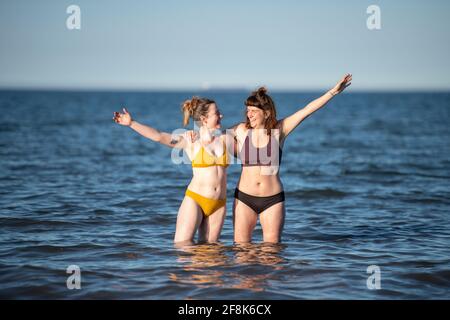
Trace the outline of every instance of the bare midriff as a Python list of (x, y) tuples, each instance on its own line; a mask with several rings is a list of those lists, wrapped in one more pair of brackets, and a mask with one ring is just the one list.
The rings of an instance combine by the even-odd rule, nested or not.
[(204, 197), (212, 199), (222, 199), (226, 198), (226, 168), (222, 166), (209, 166), (211, 167), (193, 168), (193, 177), (187, 189), (199, 194)]
[(277, 194), (283, 191), (283, 186), (279, 177), (278, 168), (274, 168), (265, 166), (242, 166), (241, 176), (237, 185), (239, 190), (245, 193), (256, 196), (269, 196)]

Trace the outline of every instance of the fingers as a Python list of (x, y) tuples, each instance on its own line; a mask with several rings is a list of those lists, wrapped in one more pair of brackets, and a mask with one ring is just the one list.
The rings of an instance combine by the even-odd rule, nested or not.
[(351, 74), (347, 74), (340, 83), (339, 85), (341, 88), (341, 90), (345, 89), (347, 87), (351, 84), (352, 79), (352, 75)]
[(345, 85), (344, 89), (345, 88), (346, 88), (351, 85), (352, 77), (351, 73), (350, 75), (349, 73), (346, 78)]
[(114, 112), (113, 115), (114, 113), (114, 117), (112, 119), (117, 123), (119, 123), (121, 118), (121, 114), (118, 112)]
[(114, 118), (113, 116), (113, 120), (117, 123), (121, 124), (125, 125), (124, 124), (129, 122), (129, 120), (131, 117), (127, 109), (124, 106), (123, 111), (123, 113), (117, 112), (113, 112)]
[(191, 142), (194, 142), (194, 133), (191, 131), (189, 131), (188, 134), (189, 137)]
[(351, 80), (352, 75), (348, 73), (341, 79), (340, 83), (341, 82), (344, 82), (349, 80), (350, 78)]
[(199, 136), (197, 132), (193, 131), (188, 131), (187, 136), (188, 134), (188, 137), (193, 144), (196, 140), (197, 140)]

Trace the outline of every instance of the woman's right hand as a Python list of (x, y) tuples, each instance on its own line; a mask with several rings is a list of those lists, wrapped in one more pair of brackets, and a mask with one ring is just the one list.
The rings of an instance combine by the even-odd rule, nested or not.
[(114, 112), (114, 115), (113, 120), (117, 123), (121, 125), (128, 126), (130, 126), (132, 122), (132, 118), (131, 115), (126, 108), (123, 108), (123, 113), (118, 112)]

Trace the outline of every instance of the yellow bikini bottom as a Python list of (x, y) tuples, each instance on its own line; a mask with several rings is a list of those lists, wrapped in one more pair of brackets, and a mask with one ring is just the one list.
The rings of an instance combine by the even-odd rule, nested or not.
[(212, 199), (204, 197), (198, 194), (187, 189), (185, 195), (191, 198), (199, 205), (203, 212), (203, 213), (206, 217), (210, 215), (217, 210), (222, 207), (225, 206), (226, 202), (226, 198), (224, 199)]

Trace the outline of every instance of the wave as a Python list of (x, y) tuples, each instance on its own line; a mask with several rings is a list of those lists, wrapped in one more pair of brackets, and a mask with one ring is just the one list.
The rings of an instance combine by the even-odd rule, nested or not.
[(50, 227), (55, 226), (63, 226), (76, 225), (77, 222), (65, 220), (66, 221), (60, 220), (50, 220), (30, 218), (3, 217), (0, 217), (0, 225), (7, 227), (17, 227), (40, 226), (46, 226)]
[(306, 199), (329, 198), (343, 198), (352, 195), (350, 192), (344, 192), (340, 190), (331, 188), (325, 188), (327, 189), (322, 189), (292, 190), (286, 191), (285, 189), (286, 196), (289, 197), (301, 199)]

